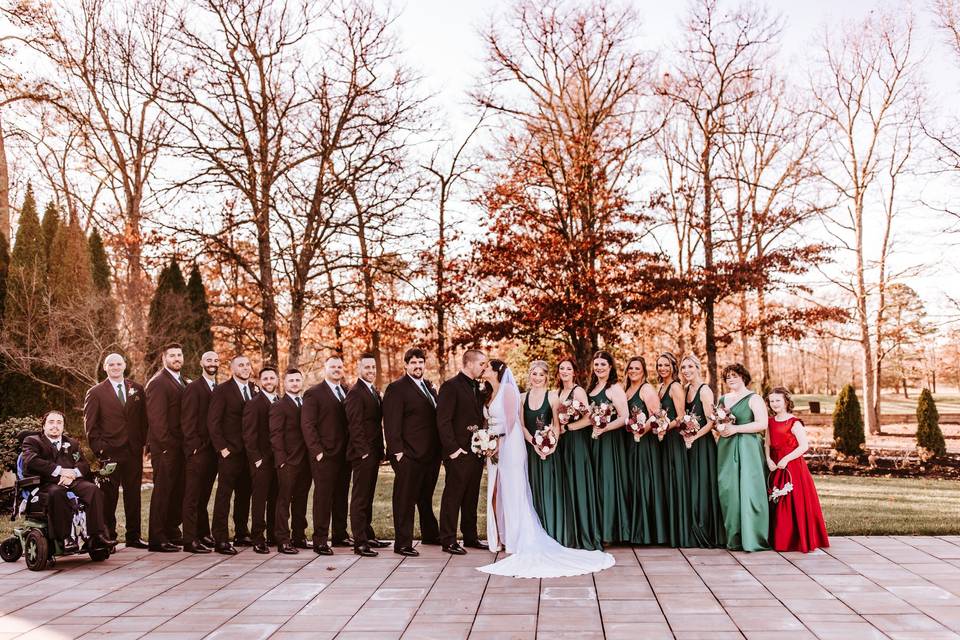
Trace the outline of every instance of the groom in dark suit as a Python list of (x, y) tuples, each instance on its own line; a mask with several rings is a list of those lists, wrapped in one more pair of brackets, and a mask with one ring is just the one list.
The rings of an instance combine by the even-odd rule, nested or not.
[(443, 462), (446, 473), (446, 481), (441, 501), (440, 534), (443, 552), (461, 556), (467, 552), (457, 541), (456, 532), (458, 516), (465, 547), (487, 549), (486, 545), (480, 542), (477, 529), (477, 512), (484, 461), (470, 450), (472, 434), (468, 427), (483, 425), (483, 418), (478, 380), (487, 366), (487, 357), (479, 350), (468, 350), (463, 354), (461, 370), (456, 376), (444, 382), (440, 388), (437, 406), (437, 425), (444, 457)]
[(416, 556), (420, 554), (413, 548), (414, 510), (419, 511), (422, 544), (439, 544), (439, 526), (433, 510), (433, 497), (440, 469), (440, 442), (436, 424), (436, 391), (423, 377), (426, 354), (421, 348), (411, 348), (404, 353), (405, 374), (388, 385), (383, 395), (383, 424), (388, 458), (395, 473), (392, 502), (395, 533), (394, 552), (404, 556)]

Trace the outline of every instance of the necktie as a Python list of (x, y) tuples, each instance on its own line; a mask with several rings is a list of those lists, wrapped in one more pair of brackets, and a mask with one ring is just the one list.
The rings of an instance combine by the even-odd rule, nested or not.
[(278, 402), (279, 400), (279, 396), (275, 396), (271, 402), (272, 404)]
[(431, 394), (424, 381), (421, 379), (419, 382), (422, 391), (426, 396), (430, 402), (435, 408), (436, 405), (435, 400), (432, 394)]
[(302, 401), (301, 397), (297, 396), (295, 399), (298, 408), (302, 407)]
[(123, 388), (123, 384), (118, 382), (117, 387), (117, 396), (123, 406), (126, 402), (125, 394)]
[(343, 402), (345, 397), (341, 387), (338, 384), (335, 388), (337, 398), (338, 398), (340, 402)]
[(248, 387), (245, 384), (242, 389), (243, 389), (243, 393), (242, 394), (243, 398), (245, 401), (249, 401), (250, 399)]
[(58, 440), (54, 442), (53, 443), (58, 452), (60, 451), (61, 443), (61, 442), (62, 441)]
[(371, 386), (370, 388), (373, 395), (379, 406), (380, 402), (381, 404), (381, 399), (379, 393), (376, 389), (375, 387)]

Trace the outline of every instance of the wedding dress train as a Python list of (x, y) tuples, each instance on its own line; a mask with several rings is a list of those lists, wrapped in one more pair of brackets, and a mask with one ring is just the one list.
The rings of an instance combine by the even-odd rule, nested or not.
[(527, 473), (527, 452), (520, 415), (520, 393), (512, 374), (508, 368), (497, 394), (491, 402), (488, 411), (490, 428), (493, 433), (502, 433), (498, 465), (488, 461), (487, 531), (489, 548), (494, 551), (504, 546), (509, 555), (497, 562), (479, 567), (480, 571), (497, 575), (527, 578), (547, 578), (579, 575), (601, 571), (614, 565), (614, 557), (609, 553), (566, 548), (545, 533), (534, 508)]

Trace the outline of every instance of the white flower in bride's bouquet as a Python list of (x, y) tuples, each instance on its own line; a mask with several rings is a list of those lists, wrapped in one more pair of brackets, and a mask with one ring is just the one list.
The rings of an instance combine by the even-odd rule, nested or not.
[(495, 438), (491, 438), (486, 444), (486, 446), (487, 450), (492, 451), (496, 449), (497, 445), (497, 441)]

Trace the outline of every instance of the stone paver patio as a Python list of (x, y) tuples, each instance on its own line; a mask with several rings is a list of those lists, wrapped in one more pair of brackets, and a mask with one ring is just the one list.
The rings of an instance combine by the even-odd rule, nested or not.
[(336, 556), (255, 554), (249, 549), (236, 556), (164, 554), (125, 549), (100, 565), (81, 558), (63, 560), (46, 573), (29, 572), (21, 562), (0, 565), (0, 638), (219, 638), (247, 640), (257, 638), (472, 638), (629, 638), (792, 639), (853, 640), (863, 638), (934, 640), (960, 637), (960, 536), (956, 537), (834, 537), (830, 551), (807, 554), (741, 554), (717, 550), (646, 548), (616, 548), (617, 566), (594, 576), (536, 581), (486, 576), (473, 568), (490, 561), (491, 554), (476, 552), (452, 559), (435, 547), (420, 547), (422, 557), (403, 560), (388, 551), (375, 559), (361, 559), (340, 548)]

